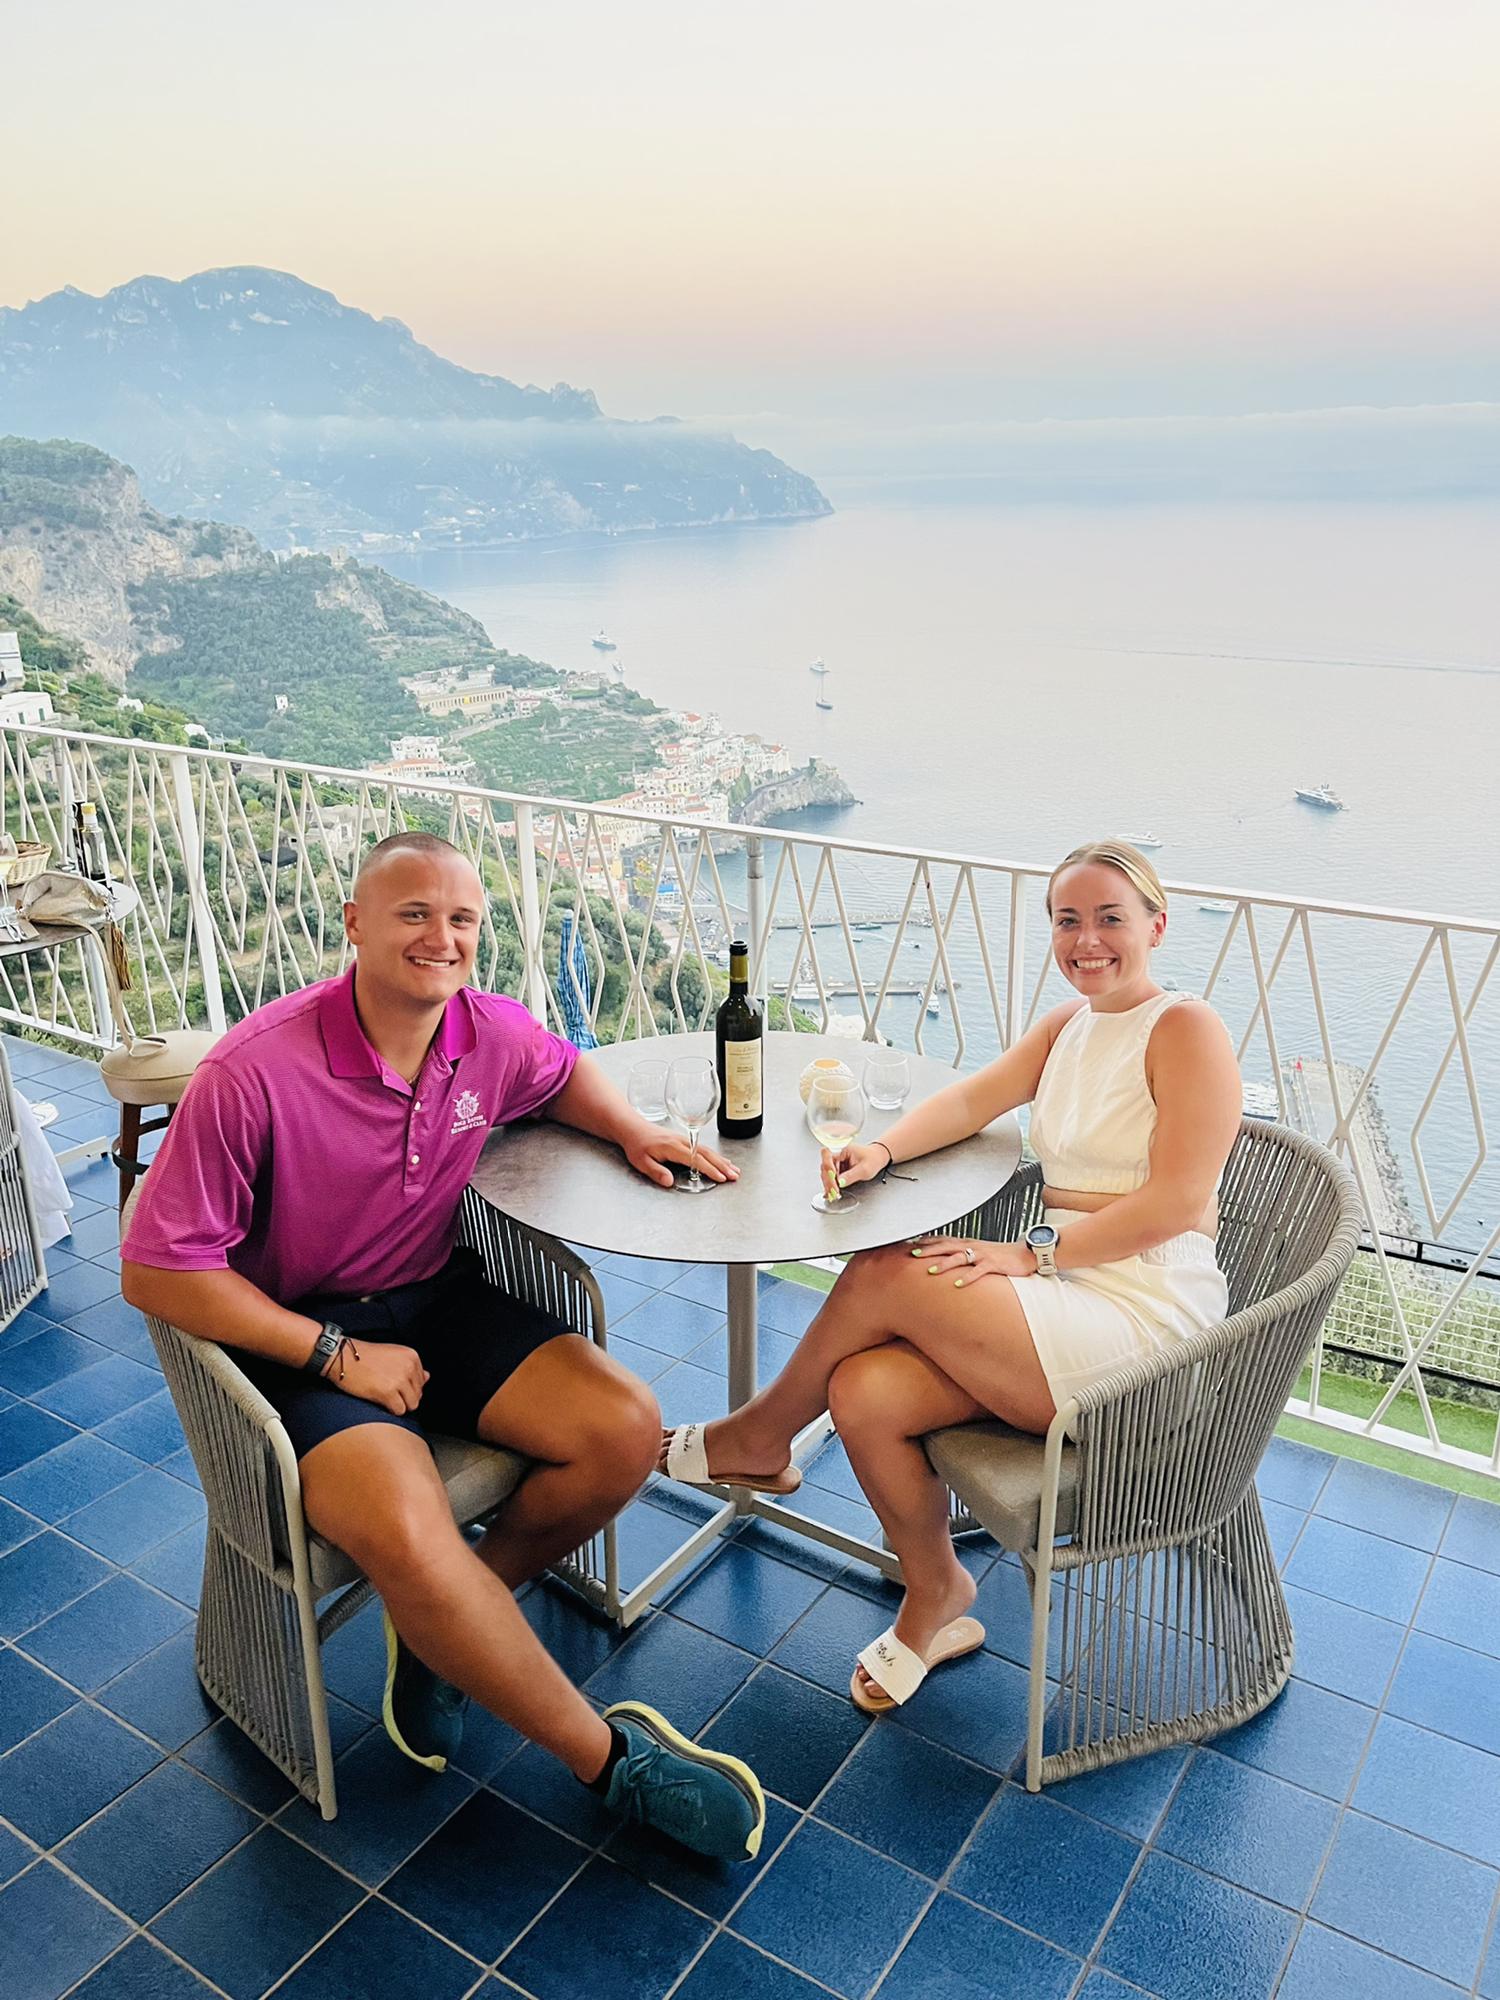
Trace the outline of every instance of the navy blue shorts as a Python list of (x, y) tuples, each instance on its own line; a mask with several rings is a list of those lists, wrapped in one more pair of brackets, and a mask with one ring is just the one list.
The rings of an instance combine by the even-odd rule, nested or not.
[(495, 1393), (533, 1351), (570, 1329), (546, 1312), (506, 1294), (487, 1280), (478, 1251), (462, 1246), (434, 1278), (361, 1298), (313, 1295), (290, 1307), (319, 1321), (334, 1320), (357, 1341), (361, 1335), (415, 1348), (429, 1374), (417, 1412), (398, 1415), (307, 1373), (241, 1353), (235, 1358), (277, 1409), (299, 1459), (337, 1432), (372, 1422), (393, 1425), (424, 1437), (430, 1432), (475, 1439), (479, 1417)]

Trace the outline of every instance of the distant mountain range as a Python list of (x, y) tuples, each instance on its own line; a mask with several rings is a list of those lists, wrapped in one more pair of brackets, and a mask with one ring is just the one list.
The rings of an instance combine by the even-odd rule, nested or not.
[(277, 547), (480, 545), (513, 538), (817, 516), (832, 510), (814, 483), (772, 455), (668, 417), (642, 423), (608, 420), (591, 392), (560, 384), (547, 391), (464, 369), (422, 346), (398, 320), (374, 318), (292, 275), (250, 266), (207, 271), (180, 282), (144, 276), (96, 298), (70, 287), (22, 308), (0, 308), (0, 432), (84, 440), (131, 464), (150, 503), (175, 514), (240, 522)]

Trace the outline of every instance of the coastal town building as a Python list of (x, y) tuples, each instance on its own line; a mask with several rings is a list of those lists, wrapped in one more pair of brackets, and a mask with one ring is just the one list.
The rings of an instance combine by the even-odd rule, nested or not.
[(494, 683), (488, 676), (462, 673), (455, 670), (440, 670), (408, 679), (403, 683), (425, 713), (438, 718), (454, 716), (469, 720), (492, 716), (499, 717), (514, 709), (516, 690), (508, 685)]
[(391, 741), (391, 758), (365, 767), (371, 775), (392, 780), (411, 787), (420, 794), (423, 781), (451, 784), (465, 782), (475, 776), (476, 768), (473, 760), (446, 748), (438, 737), (409, 735)]
[(51, 699), (46, 693), (25, 688), (26, 670), (21, 656), (18, 634), (12, 631), (0, 632), (0, 726), (33, 726), (53, 723), (55, 719)]

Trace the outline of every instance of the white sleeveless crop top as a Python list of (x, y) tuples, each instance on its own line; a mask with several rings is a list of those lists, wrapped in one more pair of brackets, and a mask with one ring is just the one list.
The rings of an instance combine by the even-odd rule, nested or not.
[(1152, 1029), (1163, 1011), (1187, 995), (1167, 991), (1123, 1013), (1102, 1013), (1085, 1004), (1063, 1025), (1049, 1054), (1033, 1099), (1029, 1127), (1029, 1141), (1041, 1164), (1046, 1184), (1054, 1188), (1103, 1194), (1126, 1194), (1144, 1185), (1149, 1175), (1149, 1150), (1158, 1114), (1147, 1083), (1145, 1056)]

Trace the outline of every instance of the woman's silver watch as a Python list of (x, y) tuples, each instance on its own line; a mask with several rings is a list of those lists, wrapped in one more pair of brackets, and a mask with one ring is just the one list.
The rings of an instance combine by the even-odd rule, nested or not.
[(1059, 1234), (1054, 1226), (1044, 1223), (1036, 1225), (1027, 1231), (1025, 1241), (1033, 1251), (1037, 1266), (1037, 1274), (1049, 1278), (1056, 1278), (1058, 1274), (1055, 1258), (1055, 1251)]

